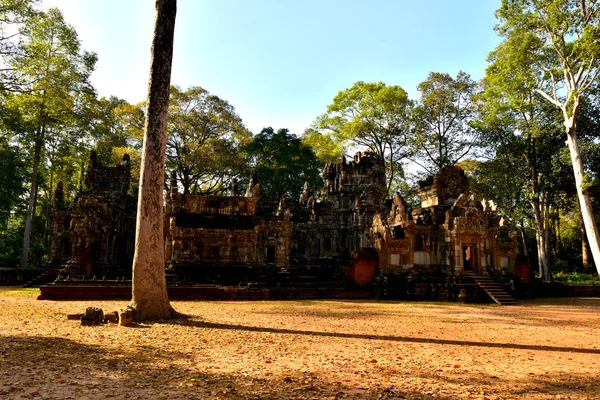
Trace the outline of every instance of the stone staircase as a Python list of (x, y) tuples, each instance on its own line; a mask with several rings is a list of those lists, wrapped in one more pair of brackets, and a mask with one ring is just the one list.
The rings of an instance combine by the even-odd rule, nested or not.
[(40, 273), (30, 279), (30, 280), (23, 284), (23, 287), (26, 288), (36, 287), (49, 282), (55, 279), (58, 274), (58, 268), (51, 268), (45, 269), (40, 271)]
[(461, 275), (466, 278), (473, 279), (478, 286), (489, 295), (492, 300), (501, 305), (517, 305), (516, 301), (513, 296), (508, 293), (504, 288), (502, 284), (495, 281), (488, 276), (469, 271), (466, 271)]

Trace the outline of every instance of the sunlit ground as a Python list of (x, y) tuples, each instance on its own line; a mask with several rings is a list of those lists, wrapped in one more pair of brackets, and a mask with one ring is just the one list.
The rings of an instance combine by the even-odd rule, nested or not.
[(191, 316), (188, 320), (140, 325), (130, 328), (116, 326), (84, 327), (66, 318), (66, 313), (83, 312), (87, 306), (100, 306), (106, 313), (125, 307), (125, 302), (74, 302), (36, 301), (38, 290), (0, 287), (0, 398), (83, 399), (180, 399), (229, 398), (283, 399), (288, 398), (307, 399), (365, 398), (448, 399), (464, 398), (487, 399), (600, 399), (600, 298), (527, 300), (514, 307), (425, 303), (361, 301), (209, 302), (173, 302), (177, 310)]

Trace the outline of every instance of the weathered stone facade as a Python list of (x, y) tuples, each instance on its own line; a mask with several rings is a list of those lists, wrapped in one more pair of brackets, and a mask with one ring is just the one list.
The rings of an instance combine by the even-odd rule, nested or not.
[(417, 209), (408, 208), (400, 195), (396, 194), (393, 199), (391, 209), (388, 213), (380, 213), (376, 215), (372, 229), (375, 247), (379, 255), (379, 269), (385, 274), (417, 274), (425, 271), (449, 274), (459, 274), (468, 271), (476, 273), (509, 272), (514, 271), (514, 263), (517, 252), (516, 238), (512, 227), (499, 217), (494, 207), (488, 202), (479, 200), (468, 192), (468, 180), (460, 168), (446, 165), (437, 175), (419, 183), (419, 194), (421, 198), (421, 207)]
[(368, 231), (373, 215), (382, 207), (385, 191), (384, 176), (376, 158), (371, 153), (358, 153), (353, 160), (327, 165), (324, 169), (325, 189), (321, 200), (317, 201), (306, 184), (298, 204), (291, 204), (284, 195), (278, 204), (264, 204), (259, 201), (260, 187), (256, 177), (252, 178), (244, 196), (211, 196), (182, 194), (177, 192), (177, 183), (173, 178), (165, 214), (165, 246), (168, 266), (175, 275), (196, 281), (206, 281), (236, 283), (251, 280), (281, 281), (293, 276), (322, 281), (335, 280), (341, 282), (346, 267), (350, 262), (355, 251), (370, 246)]
[[(352, 159), (330, 164), (323, 169), (324, 189), (319, 197), (306, 183), (298, 203), (292, 205), (284, 195), (277, 205), (260, 201), (260, 185), (256, 177), (252, 177), (244, 195), (238, 195), (238, 188), (232, 187), (230, 196), (209, 196), (178, 193), (176, 178), (172, 177), (165, 207), (165, 262), (169, 279), (185, 282), (237, 285), (243, 283), (284, 284), (288, 282), (326, 282), (360, 286), (371, 285), (375, 276), (413, 276), (435, 275), (442, 280), (469, 271), (475, 273), (513, 272), (517, 246), (513, 229), (500, 218), (492, 206), (469, 195), (467, 178), (459, 167), (444, 167), (438, 174), (419, 183), (420, 208), (410, 209), (399, 194), (386, 201), (385, 171), (380, 159), (372, 153), (357, 153)], [(62, 264), (75, 275), (120, 276), (131, 267), (136, 206), (127, 194), (130, 176), (128, 156), (119, 166), (111, 168), (98, 166), (93, 153), (86, 174), (87, 190), (78, 195), (70, 208), (65, 207), (61, 185), (57, 188), (53, 216), (53, 235), (50, 258), (53, 264)]]
[(135, 205), (133, 199), (128, 193), (130, 182), (130, 158), (125, 154), (120, 165), (113, 167), (106, 167), (98, 165), (95, 152), (92, 151), (86, 172), (85, 179), (86, 189), (77, 195), (70, 207), (65, 207), (62, 181), (57, 186), (52, 212), (51, 227), (52, 235), (49, 258), (52, 265), (62, 264), (65, 269), (64, 273), (74, 276), (83, 276), (87, 278), (107, 276), (130, 276), (135, 230)]

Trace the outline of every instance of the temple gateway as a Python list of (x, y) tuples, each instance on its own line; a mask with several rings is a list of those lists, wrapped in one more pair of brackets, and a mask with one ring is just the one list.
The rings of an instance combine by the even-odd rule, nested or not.
[[(323, 170), (324, 187), (319, 196), (306, 183), (298, 202), (291, 203), (284, 195), (278, 203), (261, 202), (259, 178), (252, 176), (244, 195), (214, 196), (179, 193), (176, 179), (172, 176), (166, 200), (164, 217), (165, 263), (168, 281), (175, 284), (238, 286), (257, 285), (263, 287), (324, 287), (369, 290), (382, 298), (429, 298), (450, 299), (491, 297), (500, 303), (505, 293), (495, 293), (492, 277), (513, 277), (518, 250), (514, 228), (496, 212), (494, 205), (470, 195), (467, 177), (458, 166), (445, 166), (436, 175), (419, 182), (418, 193), (421, 200), (420, 208), (410, 208), (399, 194), (388, 200), (382, 163), (375, 154), (364, 152), (325, 166)], [(84, 280), (107, 281), (131, 279), (136, 203), (128, 193), (130, 181), (130, 162), (127, 154), (117, 167), (100, 166), (93, 151), (85, 175), (86, 190), (80, 192), (69, 206), (65, 204), (61, 182), (57, 188), (52, 212), (50, 265), (58, 274), (58, 282)]]

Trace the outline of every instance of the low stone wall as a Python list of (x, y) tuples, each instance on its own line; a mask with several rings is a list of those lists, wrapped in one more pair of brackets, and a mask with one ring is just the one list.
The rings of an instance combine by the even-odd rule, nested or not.
[(0, 285), (20, 285), (24, 284), (40, 274), (43, 271), (39, 269), (7, 268), (0, 268)]
[[(275, 287), (271, 288), (249, 287), (221, 286), (205, 285), (207, 286), (168, 286), (167, 289), (170, 300), (294, 300), (317, 299), (365, 299), (373, 297), (369, 290), (355, 291), (345, 290), (341, 288), (319, 287)], [(41, 295), (37, 298), (40, 300), (131, 300), (131, 284), (113, 285), (56, 284), (40, 286)]]

